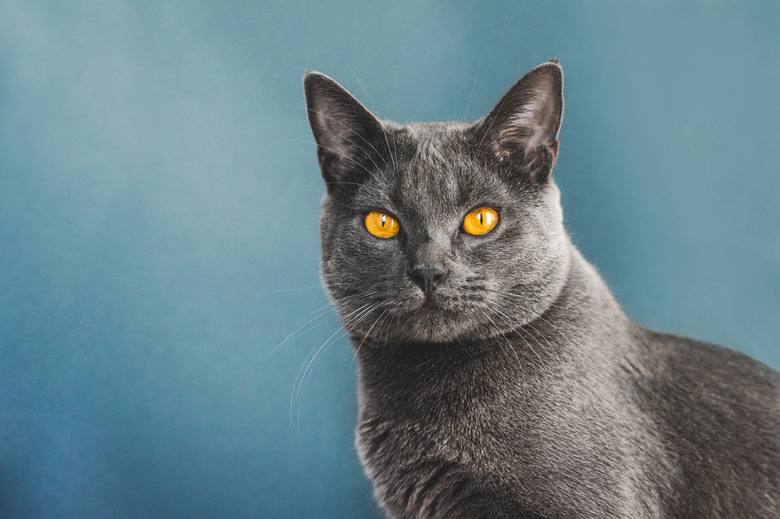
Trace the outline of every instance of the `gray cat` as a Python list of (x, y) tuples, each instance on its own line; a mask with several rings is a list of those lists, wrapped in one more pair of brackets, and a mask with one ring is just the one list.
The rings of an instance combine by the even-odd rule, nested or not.
[(380, 503), (391, 517), (494, 518), (780, 518), (780, 375), (737, 351), (643, 328), (627, 318), (593, 267), (576, 251), (564, 229), (558, 189), (552, 179), (563, 108), (561, 67), (554, 60), (532, 70), (511, 88), (489, 115), (473, 124), (455, 123), (398, 124), (380, 121), (332, 79), (313, 71), (304, 76), (305, 95), (321, 170), (327, 187), (321, 220), (322, 273), (333, 303), (351, 336), (360, 365), (360, 406), (356, 445)]

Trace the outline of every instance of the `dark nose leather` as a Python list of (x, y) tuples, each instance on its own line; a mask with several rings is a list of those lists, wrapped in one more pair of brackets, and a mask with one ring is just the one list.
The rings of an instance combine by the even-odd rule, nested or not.
[(447, 272), (441, 268), (435, 267), (417, 267), (408, 273), (409, 277), (421, 288), (426, 297), (430, 297), (437, 285), (445, 276)]

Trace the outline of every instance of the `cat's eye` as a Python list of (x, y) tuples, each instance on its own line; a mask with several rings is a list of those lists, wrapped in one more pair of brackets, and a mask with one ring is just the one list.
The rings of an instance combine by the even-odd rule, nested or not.
[(467, 233), (473, 235), (483, 235), (491, 231), (498, 224), (498, 214), (496, 210), (488, 207), (481, 207), (469, 213), (463, 220), (463, 230)]
[(369, 233), (380, 238), (390, 238), (398, 234), (399, 230), (399, 224), (393, 217), (385, 213), (374, 211), (372, 211), (365, 217), (364, 224)]

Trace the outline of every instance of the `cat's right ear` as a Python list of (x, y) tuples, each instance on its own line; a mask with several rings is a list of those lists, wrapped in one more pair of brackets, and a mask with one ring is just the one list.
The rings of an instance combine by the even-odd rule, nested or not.
[(561, 66), (554, 60), (537, 67), (530, 71), (509, 90), (490, 114), (477, 124), (476, 128), (479, 141), (487, 152), (493, 159), (523, 172), (538, 182), (545, 182), (549, 177), (558, 152), (558, 137), (563, 111), (563, 75)]
[(380, 142), (383, 130), (381, 122), (375, 117), (354, 97), (334, 80), (320, 73), (311, 71), (304, 76), (304, 88), (309, 122), (317, 145), (317, 154), (321, 170), (329, 191), (344, 182), (357, 182), (371, 172), (371, 166), (377, 163), (376, 157), (382, 147)]

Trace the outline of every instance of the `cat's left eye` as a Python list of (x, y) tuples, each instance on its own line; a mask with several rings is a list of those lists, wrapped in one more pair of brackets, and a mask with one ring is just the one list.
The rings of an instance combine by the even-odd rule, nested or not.
[(483, 235), (494, 229), (498, 222), (498, 214), (496, 210), (488, 207), (481, 207), (469, 213), (463, 220), (463, 231), (472, 235)]

